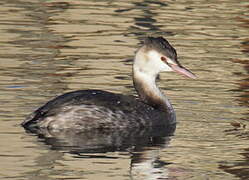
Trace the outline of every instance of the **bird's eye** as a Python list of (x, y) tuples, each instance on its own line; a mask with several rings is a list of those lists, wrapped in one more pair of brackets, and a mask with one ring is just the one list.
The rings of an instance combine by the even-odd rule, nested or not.
[(167, 59), (163, 56), (162, 55), (161, 60), (166, 63), (167, 61)]
[(161, 58), (162, 61), (166, 62), (167, 60), (163, 55)]
[(161, 62), (162, 60), (165, 64), (169, 65), (168, 61), (166, 57), (162, 56), (161, 58)]

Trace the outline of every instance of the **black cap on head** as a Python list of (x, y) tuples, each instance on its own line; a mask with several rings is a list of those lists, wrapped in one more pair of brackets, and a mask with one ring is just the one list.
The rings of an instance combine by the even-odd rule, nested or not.
[(169, 43), (165, 38), (161, 37), (147, 37), (144, 42), (144, 46), (145, 44), (148, 49), (154, 49), (166, 56), (173, 60), (177, 62), (177, 55), (176, 51)]

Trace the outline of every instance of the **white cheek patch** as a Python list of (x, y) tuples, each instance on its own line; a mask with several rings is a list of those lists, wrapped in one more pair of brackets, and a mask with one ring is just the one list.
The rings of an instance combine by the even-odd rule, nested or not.
[[(160, 72), (163, 71), (172, 71), (172, 68), (170, 67), (165, 63), (161, 60), (162, 55), (156, 51), (155, 50), (151, 50), (150, 52), (149, 50), (147, 57), (149, 58), (149, 62), (148, 62), (150, 67), (155, 69), (156, 70)], [(169, 63), (171, 63), (171, 61), (173, 65), (174, 64), (173, 62), (171, 59)], [(167, 59), (169, 59), (168, 57)]]
[(161, 57), (161, 56), (157, 51), (151, 50), (148, 52), (148, 57), (151, 59), (159, 60)]

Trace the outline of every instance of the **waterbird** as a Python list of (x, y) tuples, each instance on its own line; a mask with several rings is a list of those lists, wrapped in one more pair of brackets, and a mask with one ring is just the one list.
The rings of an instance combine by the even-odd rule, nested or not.
[(170, 102), (162, 91), (156, 84), (157, 78), (160, 72), (168, 72), (173, 71), (181, 74), (193, 79), (197, 78), (193, 73), (181, 65), (177, 58), (177, 52), (164, 37), (147, 37), (144, 41), (141, 47), (139, 47), (135, 54), (132, 69), (133, 84), (138, 95), (138, 97), (129, 95), (125, 95), (101, 90), (92, 89), (80, 90), (66, 93), (51, 100), (30, 114), (26, 120), (22, 122), (22, 126), (27, 129), (38, 129), (63, 130), (67, 129), (76, 130), (89, 130), (96, 129), (100, 130), (131, 129), (137, 128), (166, 126), (169, 124), (176, 124), (176, 119), (175, 112)]

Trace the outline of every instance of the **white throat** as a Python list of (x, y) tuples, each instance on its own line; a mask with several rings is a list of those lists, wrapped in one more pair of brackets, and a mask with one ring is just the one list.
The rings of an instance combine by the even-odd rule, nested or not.
[(146, 53), (145, 49), (142, 48), (140, 48), (135, 57), (134, 63), (133, 66), (133, 80), (135, 88), (137, 91), (141, 100), (150, 105), (161, 110), (168, 111), (168, 110), (172, 111), (173, 110), (172, 106), (166, 97), (161, 91), (156, 84), (156, 78), (159, 73), (160, 72), (165, 70), (166, 69), (164, 64), (160, 61), (157, 64), (154, 60), (158, 60), (153, 58), (159, 58), (160, 59), (159, 55), (152, 51), (150, 53)]

